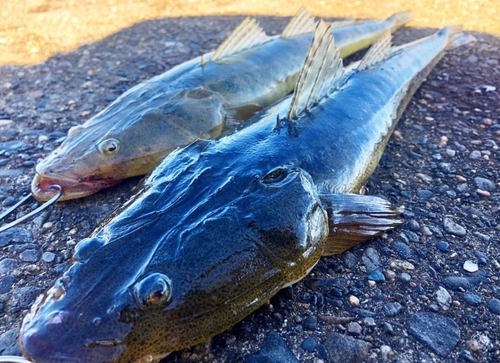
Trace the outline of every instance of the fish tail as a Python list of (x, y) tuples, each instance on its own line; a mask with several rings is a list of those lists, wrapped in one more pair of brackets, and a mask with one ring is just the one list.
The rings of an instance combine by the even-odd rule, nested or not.
[(391, 29), (392, 32), (396, 31), (407, 23), (413, 20), (413, 15), (408, 11), (402, 11), (404, 12), (399, 12), (393, 15), (388, 18), (387, 19), (388, 22), (392, 22), (394, 24)]
[(438, 33), (441, 36), (445, 36), (448, 38), (448, 42), (447, 49), (453, 49), (476, 41), (476, 38), (470, 34), (464, 33), (462, 27), (457, 25), (449, 25), (440, 30)]

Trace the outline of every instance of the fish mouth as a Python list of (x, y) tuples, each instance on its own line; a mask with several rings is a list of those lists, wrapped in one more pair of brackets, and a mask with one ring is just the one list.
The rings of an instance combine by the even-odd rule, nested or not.
[(59, 201), (75, 199), (87, 196), (95, 193), (103, 189), (114, 186), (122, 181), (122, 179), (99, 179), (88, 181), (82, 181), (75, 179), (58, 176), (57, 178), (53, 178), (37, 173), (32, 182), (31, 187), (31, 191), (36, 200), (43, 202), (47, 201), (53, 197), (58, 193), (58, 189), (54, 188), (54, 184), (62, 188), (63, 193)]
[(108, 342), (97, 342), (94, 344), (85, 345), (80, 348), (71, 349), (71, 343), (68, 343), (68, 352), (65, 352), (65, 347), (55, 346), (53, 341), (48, 340), (43, 335), (33, 331), (27, 331), (21, 338), (22, 351), (24, 355), (35, 362), (42, 363), (100, 363), (104, 361), (111, 361), (118, 357), (125, 349), (123, 343), (115, 340)]

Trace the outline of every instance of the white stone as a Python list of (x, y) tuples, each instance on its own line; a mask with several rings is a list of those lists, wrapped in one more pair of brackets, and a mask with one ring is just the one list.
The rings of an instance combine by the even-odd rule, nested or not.
[(470, 260), (468, 260), (464, 262), (463, 266), (464, 270), (468, 271), (469, 272), (476, 272), (478, 271), (478, 267), (477, 263), (474, 262)]

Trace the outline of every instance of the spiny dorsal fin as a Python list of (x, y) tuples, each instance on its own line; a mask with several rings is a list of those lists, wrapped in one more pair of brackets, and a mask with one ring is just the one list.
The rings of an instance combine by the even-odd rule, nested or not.
[(363, 58), (360, 62), (357, 69), (361, 71), (371, 67), (384, 59), (390, 54), (391, 50), (391, 35), (390, 31), (386, 31), (370, 48)]
[(210, 61), (216, 62), (226, 57), (237, 53), (246, 49), (248, 49), (256, 45), (261, 44), (269, 40), (269, 38), (260, 26), (255, 19), (246, 18), (219, 47), (213, 54)]
[(297, 36), (302, 34), (309, 33), (313, 32), (315, 28), (316, 24), (315, 20), (309, 13), (305, 7), (302, 7), (292, 19), (283, 32), (281, 36), (284, 38), (289, 38)]
[(338, 84), (342, 76), (344, 71), (339, 51), (335, 45), (330, 26), (321, 20), (318, 24), (314, 33), (314, 37), (295, 87), (291, 105), (287, 116), (289, 120), (296, 120), (300, 114), (308, 109), (322, 98), (328, 95)]

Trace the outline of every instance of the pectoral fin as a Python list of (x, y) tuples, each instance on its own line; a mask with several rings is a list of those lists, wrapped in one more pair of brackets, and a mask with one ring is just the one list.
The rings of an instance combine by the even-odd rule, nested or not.
[(404, 222), (399, 218), (402, 211), (389, 202), (381, 198), (367, 195), (347, 194), (321, 194), (320, 197), (328, 214), (330, 235), (327, 238), (326, 248), (323, 254), (327, 256), (341, 253), (348, 249), (353, 247), (360, 243), (380, 235), (385, 232), (394, 228)]

